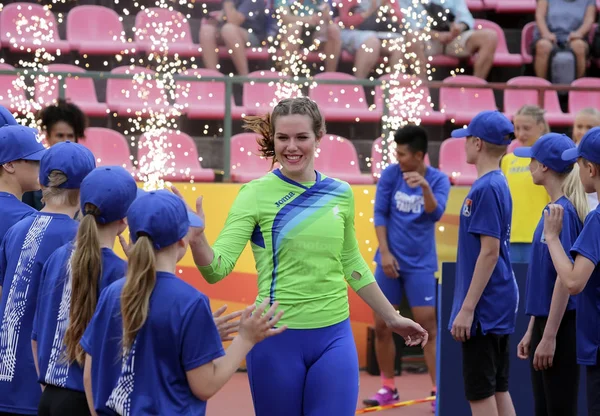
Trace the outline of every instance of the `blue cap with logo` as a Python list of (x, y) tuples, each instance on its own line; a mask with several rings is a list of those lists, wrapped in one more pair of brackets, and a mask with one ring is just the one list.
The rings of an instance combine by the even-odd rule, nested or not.
[(486, 110), (479, 113), (472, 119), (467, 128), (457, 129), (451, 132), (452, 138), (459, 138), (473, 136), (477, 137), (489, 143), (499, 145), (509, 145), (513, 137), (514, 127), (511, 121), (505, 116), (497, 110), (493, 111)]
[(57, 170), (62, 172), (67, 176), (67, 181), (57, 187), (59, 188), (70, 189), (79, 189), (82, 182), (87, 175), (96, 168), (95, 158), (91, 151), (82, 145), (68, 141), (58, 143), (48, 149), (43, 156), (40, 163), (40, 169), (39, 180), (41, 185), (45, 186), (49, 186), (49, 176), (52, 171)]
[(2, 106), (0, 106), (0, 127), (8, 125), (19, 125), (19, 124), (16, 120), (13, 115), (6, 107)]
[(587, 132), (576, 147), (567, 150), (562, 154), (562, 158), (567, 160), (574, 159), (581, 157), (593, 163), (600, 164), (600, 127), (594, 127)]
[(203, 227), (203, 221), (194, 213), (188, 210), (186, 204), (181, 198), (166, 190), (159, 190), (145, 193), (134, 201), (130, 207), (127, 216), (131, 239), (134, 244), (141, 235), (148, 235), (155, 249), (159, 250), (167, 247), (182, 239), (188, 232), (190, 227)]
[(542, 136), (530, 147), (520, 147), (515, 149), (514, 153), (516, 157), (530, 158), (534, 159), (556, 172), (561, 173), (567, 172), (573, 165), (576, 161), (576, 158), (564, 160), (562, 157), (564, 151), (575, 148), (576, 147), (571, 138), (564, 134), (554, 133), (549, 133)]
[(38, 133), (36, 129), (31, 128), (19, 125), (8, 125), (0, 128), (0, 165), (19, 160), (25, 160), (40, 161), (46, 150), (38, 139)]
[(85, 204), (91, 204), (98, 208), (99, 214), (95, 216), (97, 224), (106, 224), (123, 219), (127, 216), (127, 212), (131, 204), (136, 198), (138, 194), (138, 188), (135, 180), (129, 172), (120, 166), (106, 166), (99, 167), (90, 172), (83, 180), (80, 187), (80, 198), (81, 212), (86, 215)]

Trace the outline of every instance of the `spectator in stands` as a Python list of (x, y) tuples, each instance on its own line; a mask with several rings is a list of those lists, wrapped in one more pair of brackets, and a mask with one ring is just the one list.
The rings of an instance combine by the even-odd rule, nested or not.
[(264, 40), (266, 33), (266, 0), (224, 0), (222, 10), (213, 13), (207, 18), (202, 19), (200, 30), (200, 43), (202, 50), (202, 56), (205, 67), (217, 70), (219, 61), (217, 49), (217, 44), (224, 44), (228, 50), (231, 50), (231, 58), (238, 74), (244, 76), (249, 74), (248, 61), (245, 53), (247, 47), (259, 47)]
[(407, 10), (403, 15), (408, 30), (421, 31), (430, 26), (430, 39), (426, 42), (417, 43), (418, 47), (413, 50), (416, 55), (417, 61), (421, 67), (419, 71), (422, 75), (426, 73), (426, 56), (445, 55), (458, 58), (466, 58), (477, 54), (473, 70), (473, 75), (483, 79), (487, 78), (493, 65), (493, 60), (498, 41), (496, 33), (490, 29), (475, 30), (475, 24), (474, 19), (468, 8), (465, 0), (431, 0), (427, 5), (417, 1), (414, 6), (412, 0), (399, 0), (403, 11)]
[(536, 27), (531, 49), (534, 56), (534, 69), (537, 77), (548, 78), (549, 59), (553, 49), (567, 46), (574, 52), (577, 62), (577, 69), (576, 78), (585, 76), (587, 58), (589, 47), (587, 36), (595, 20), (596, 8), (595, 0), (538, 0), (536, 8)]
[[(519, 158), (511, 153), (506, 155), (501, 162), (501, 168), (508, 181), (513, 203), (512, 220), (510, 242), (510, 253), (512, 262), (528, 263), (530, 256), (531, 244), (537, 223), (543, 209), (550, 202), (550, 198), (544, 187), (535, 185), (529, 168), (530, 158)], [(516, 140), (520, 141), (523, 146), (531, 147), (542, 135), (550, 132), (548, 124), (544, 117), (544, 110), (537, 106), (525, 105), (515, 115), (513, 121)]]
[(594, 127), (600, 126), (600, 111), (594, 108), (585, 108), (581, 110), (576, 114), (573, 127), (573, 132), (572, 137), (574, 142), (578, 144), (587, 131)]

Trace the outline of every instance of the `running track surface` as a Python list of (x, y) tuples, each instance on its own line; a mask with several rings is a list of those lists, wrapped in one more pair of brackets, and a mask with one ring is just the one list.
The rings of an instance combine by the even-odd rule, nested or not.
[[(209, 400), (208, 404), (207, 415), (212, 416), (254, 416), (251, 397), (246, 373), (238, 372), (234, 376), (219, 393)], [(430, 395), (431, 387), (431, 382), (428, 374), (410, 374), (405, 372), (402, 376), (396, 378), (396, 385), (399, 391), (401, 401), (424, 398)], [(432, 416), (431, 403), (424, 403), (411, 406), (364, 414), (379, 416)], [(380, 386), (380, 378), (361, 371), (360, 382), (360, 388), (358, 408), (362, 408), (362, 399), (374, 394)]]

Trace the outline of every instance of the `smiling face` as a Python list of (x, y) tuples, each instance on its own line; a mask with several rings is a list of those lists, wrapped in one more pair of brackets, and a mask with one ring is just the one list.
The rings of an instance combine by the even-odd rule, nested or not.
[(592, 128), (600, 125), (600, 118), (592, 114), (582, 112), (577, 115), (574, 121), (573, 130), (573, 140), (575, 143), (579, 143), (587, 131)]
[(321, 133), (317, 136), (313, 130), (313, 122), (308, 115), (292, 114), (277, 117), (275, 122), (274, 141), (274, 147), (276, 160), (281, 164), (281, 169), (283, 174), (291, 179), (301, 182), (305, 182), (314, 180), (314, 159), (316, 148), (323, 134)]

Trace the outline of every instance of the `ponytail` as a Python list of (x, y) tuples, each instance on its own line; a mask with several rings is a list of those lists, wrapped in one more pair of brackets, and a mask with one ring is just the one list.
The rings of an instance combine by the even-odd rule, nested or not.
[(71, 294), (69, 324), (65, 334), (64, 341), (66, 349), (66, 358), (71, 365), (75, 361), (82, 367), (85, 359), (85, 352), (80, 345), (80, 341), (95, 311), (98, 297), (98, 286), (102, 270), (102, 256), (97, 224), (95, 216), (99, 214), (98, 208), (89, 203), (84, 206), (84, 216), (80, 223), (75, 244), (75, 249), (71, 258)]
[(145, 323), (148, 315), (150, 297), (155, 286), (156, 282), (156, 260), (152, 243), (148, 236), (143, 235), (138, 238), (129, 256), (127, 277), (121, 295), (121, 309), (123, 328), (123, 336), (122, 343), (125, 351), (129, 351), (132, 347), (137, 333)]
[(564, 181), (563, 180), (562, 190), (564, 194), (574, 206), (581, 221), (584, 222), (586, 217), (590, 211), (586, 193), (579, 177), (579, 167), (577, 163), (575, 163), (572, 170), (567, 175)]
[(272, 158), (272, 167), (276, 161), (275, 157), (274, 140), (270, 114), (266, 114), (265, 116), (248, 116), (244, 117), (244, 121), (243, 128), (251, 131), (260, 135), (257, 139), (261, 156), (265, 158)]

